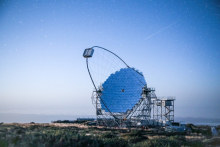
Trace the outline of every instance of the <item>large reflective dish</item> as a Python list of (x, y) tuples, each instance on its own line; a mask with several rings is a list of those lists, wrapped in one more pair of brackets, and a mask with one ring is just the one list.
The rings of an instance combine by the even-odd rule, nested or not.
[[(103, 109), (107, 112), (111, 111), (112, 112), (120, 113), (124, 113), (128, 110), (131, 110), (134, 105), (138, 102), (141, 97), (141, 96), (143, 85), (146, 85), (146, 82), (143, 76), (134, 69), (132, 68), (122, 68), (118, 71), (117, 71), (109, 76), (108, 78), (102, 85), (101, 100), (102, 98), (103, 102), (101, 102), (102, 109)], [(106, 106), (107, 107), (109, 108), (107, 110)], [(105, 105), (103, 103), (104, 101)]]

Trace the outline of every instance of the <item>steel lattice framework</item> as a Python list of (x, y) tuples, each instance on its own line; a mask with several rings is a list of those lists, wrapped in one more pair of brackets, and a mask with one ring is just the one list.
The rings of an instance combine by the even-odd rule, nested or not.
[[(141, 124), (144, 125), (148, 125), (150, 121), (151, 115), (151, 109), (152, 99), (155, 99), (156, 97), (154, 88), (147, 88), (146, 86), (144, 87), (143, 87), (141, 96), (138, 101), (131, 109), (126, 111), (125, 113), (115, 112), (110, 113), (105, 111), (103, 108), (100, 98), (101, 93), (102, 93), (100, 89), (98, 92), (98, 94), (95, 90), (92, 94), (92, 102), (93, 104), (96, 108), (96, 112), (98, 123), (98, 125), (112, 127), (116, 127), (114, 126), (121, 127), (128, 127), (133, 126), (131, 127), (136, 127)], [(124, 106), (119, 106), (122, 107)]]
[[(92, 94), (92, 102), (96, 109), (97, 124), (110, 127), (124, 127), (137, 126), (141, 124), (149, 124), (151, 116), (151, 110), (152, 100), (150, 99), (155, 99), (156, 97), (154, 88), (148, 88), (144, 78), (143, 74), (137, 70), (128, 66), (121, 58), (112, 52), (104, 48), (98, 46), (94, 46), (85, 50), (83, 55), (86, 59), (87, 67), (89, 74), (95, 89)], [(104, 83), (98, 86), (96, 85), (90, 72), (89, 66), (88, 59), (92, 57), (94, 52), (94, 48), (100, 49), (104, 50), (117, 57), (125, 66), (125, 68), (121, 68), (120, 70), (116, 71), (109, 76)]]
[(151, 102), (153, 102), (153, 115), (154, 125), (163, 125), (163, 123), (167, 122), (167, 121), (172, 123), (173, 121), (174, 123), (174, 105), (175, 97), (170, 97), (166, 98), (163, 98), (155, 99)]

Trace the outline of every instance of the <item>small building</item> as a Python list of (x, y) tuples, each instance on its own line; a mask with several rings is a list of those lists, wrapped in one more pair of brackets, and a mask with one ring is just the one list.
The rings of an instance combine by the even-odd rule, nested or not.
[(166, 126), (165, 129), (165, 131), (170, 132), (188, 132), (189, 133), (193, 131), (188, 127), (186, 126), (185, 122), (173, 122), (173, 124), (172, 122), (170, 126)]
[(218, 135), (218, 132), (215, 127), (211, 127), (212, 135), (214, 136)]

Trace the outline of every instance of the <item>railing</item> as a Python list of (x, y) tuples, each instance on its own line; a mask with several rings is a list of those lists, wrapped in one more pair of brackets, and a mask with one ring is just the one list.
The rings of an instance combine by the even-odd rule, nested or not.
[(157, 99), (162, 100), (176, 100), (175, 96), (170, 96), (166, 97), (164, 96), (160, 96), (162, 97), (157, 97)]

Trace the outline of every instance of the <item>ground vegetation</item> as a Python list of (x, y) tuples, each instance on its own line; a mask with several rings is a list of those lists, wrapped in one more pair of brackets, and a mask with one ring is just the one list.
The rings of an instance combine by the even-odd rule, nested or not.
[[(192, 133), (188, 134), (187, 133), (169, 132), (162, 131), (159, 129), (154, 128), (146, 129), (132, 129), (130, 132), (128, 129), (108, 128), (101, 127), (91, 126), (86, 125), (86, 123), (76, 123), (72, 124), (56, 123), (40, 124), (32, 122), (31, 123), (21, 124), (20, 123), (4, 124), (5, 123), (0, 124), (0, 147), (65, 147), (128, 147), (174, 147), (178, 146), (183, 147), (193, 147), (220, 146), (220, 136), (212, 136), (210, 130), (210, 126), (195, 126), (192, 124), (187, 125), (192, 129)], [(219, 130), (220, 126), (216, 128)]]

